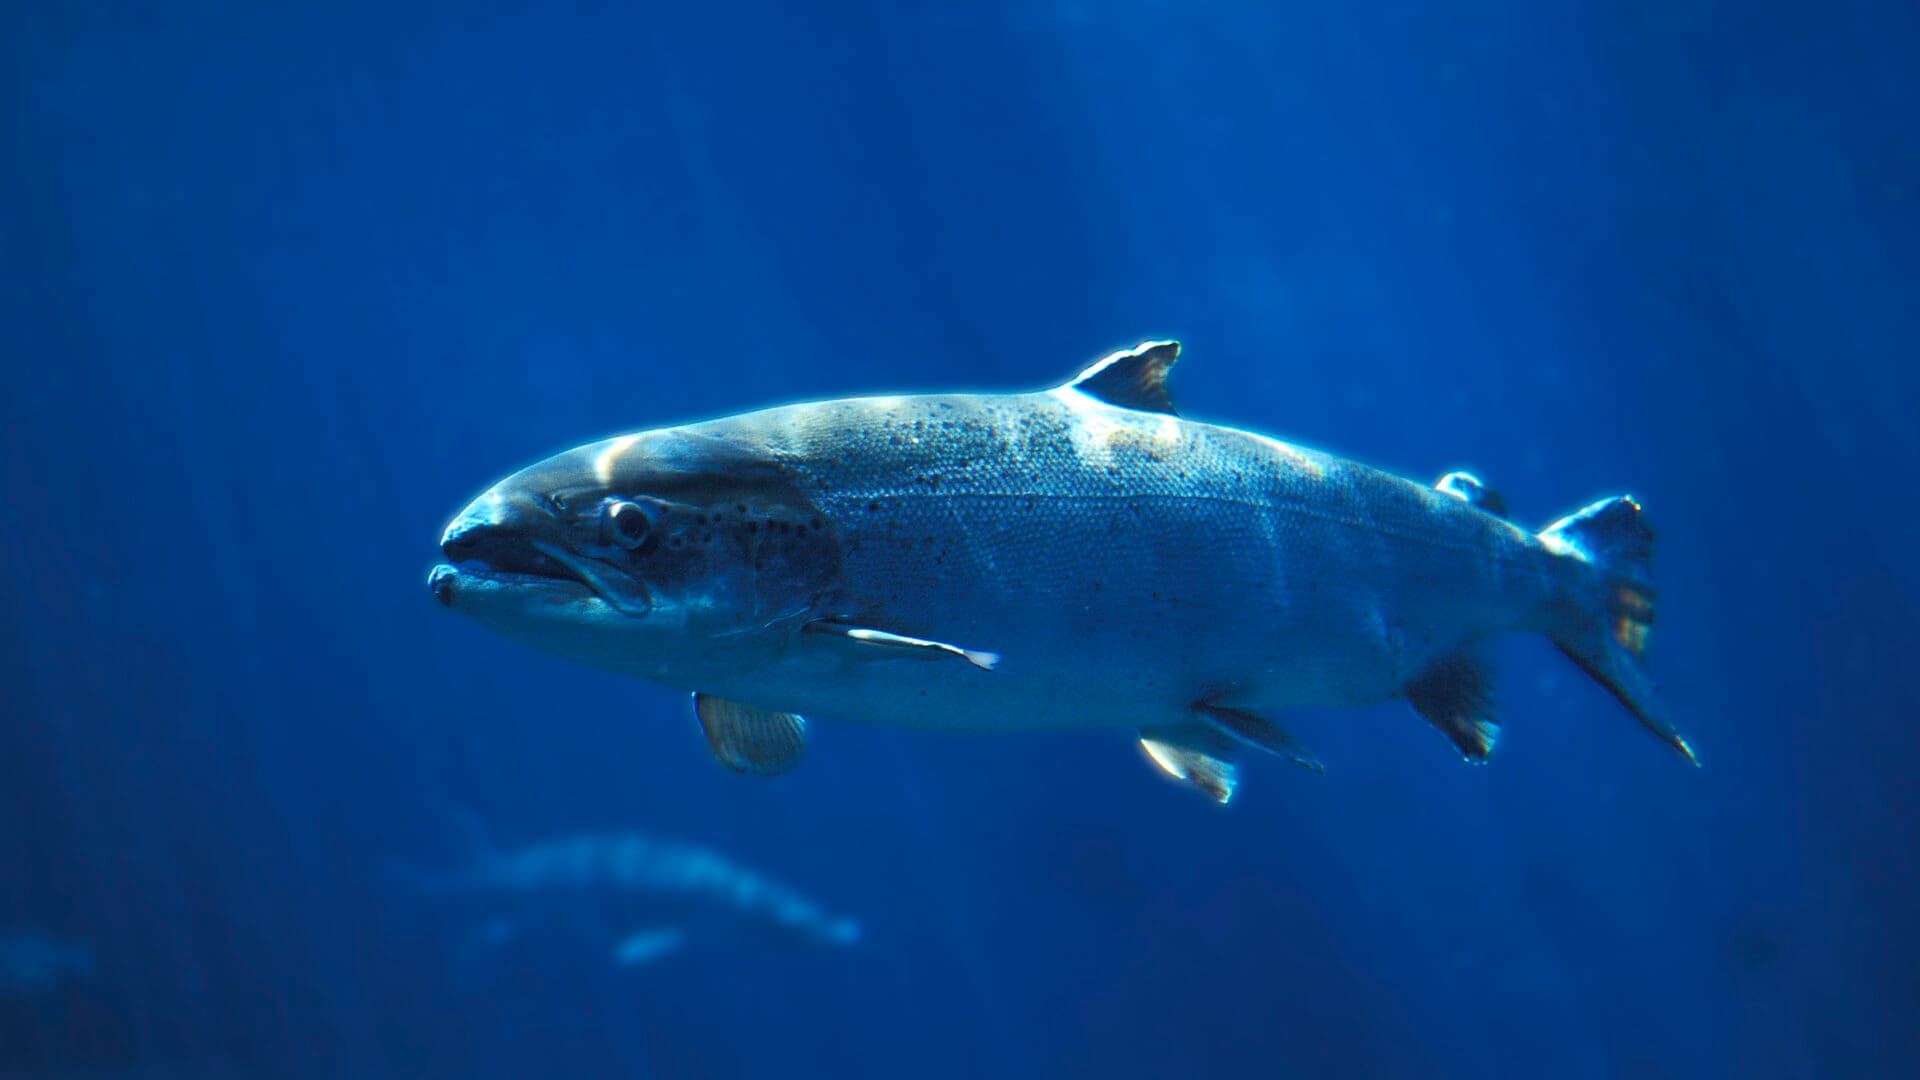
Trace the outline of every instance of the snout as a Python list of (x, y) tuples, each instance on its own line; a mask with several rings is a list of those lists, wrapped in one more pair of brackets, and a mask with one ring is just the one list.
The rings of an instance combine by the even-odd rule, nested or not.
[(513, 513), (512, 500), (496, 488), (483, 494), (463, 509), (445, 528), (441, 541), (442, 550), (450, 561), (459, 562), (482, 557), (482, 552), (501, 535), (502, 531), (513, 527), (517, 515)]
[(476, 499), (448, 524), (440, 542), (445, 559), (454, 565), (465, 564), (497, 573), (545, 576), (566, 576), (563, 568), (539, 551), (538, 540), (552, 541), (556, 526), (553, 515), (530, 496), (496, 488)]
[(541, 573), (552, 568), (552, 564), (533, 547), (533, 534), (528, 529), (510, 524), (456, 522), (443, 539), (442, 552), (450, 563), (477, 563), (496, 571), (510, 573)]
[(553, 527), (550, 513), (526, 500), (495, 488), (474, 501), (449, 523), (440, 541), (445, 564), (434, 567), (427, 582), (435, 599), (448, 608), (457, 606), (462, 591), (484, 586), (485, 582), (534, 579), (568, 580), (566, 569), (538, 549), (539, 539)]
[(470, 609), (484, 597), (514, 596), (511, 606), (596, 593), (621, 611), (633, 614), (638, 602), (621, 594), (605, 568), (575, 551), (569, 534), (578, 524), (549, 491), (546, 477), (534, 483), (523, 482), (524, 472), (501, 483), (471, 503), (448, 525), (440, 541), (446, 565), (432, 571), (428, 584), (436, 599), (449, 608)]

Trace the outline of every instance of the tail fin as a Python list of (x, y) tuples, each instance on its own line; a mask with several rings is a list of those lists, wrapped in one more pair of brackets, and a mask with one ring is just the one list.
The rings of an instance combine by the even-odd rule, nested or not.
[(1697, 766), (1699, 761), (1685, 739), (1680, 736), (1656, 697), (1642, 661), (1654, 615), (1654, 592), (1649, 583), (1654, 533), (1642, 518), (1640, 505), (1628, 495), (1601, 500), (1549, 526), (1538, 538), (1554, 554), (1581, 559), (1600, 571), (1569, 604), (1561, 625), (1549, 634), (1561, 650), (1610, 691), (1644, 725)]

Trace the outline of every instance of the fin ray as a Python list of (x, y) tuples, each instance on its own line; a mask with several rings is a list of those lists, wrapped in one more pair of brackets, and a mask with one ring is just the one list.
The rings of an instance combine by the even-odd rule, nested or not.
[(806, 720), (800, 715), (744, 705), (697, 692), (694, 696), (695, 710), (715, 759), (733, 771), (765, 776), (780, 774), (793, 768), (802, 756), (806, 745)]
[(1688, 741), (1682, 737), (1658, 699), (1643, 662), (1655, 610), (1655, 594), (1650, 584), (1654, 534), (1642, 516), (1640, 504), (1629, 495), (1600, 500), (1558, 521), (1538, 535), (1542, 544), (1556, 554), (1581, 560), (1595, 568), (1590, 590), (1571, 596), (1558, 626), (1548, 634), (1564, 653), (1604, 687), (1646, 727), (1696, 766), (1700, 763)]
[(853, 655), (865, 659), (912, 659), (935, 660), (951, 657), (963, 660), (982, 670), (992, 671), (999, 665), (1001, 654), (985, 650), (968, 649), (945, 643), (902, 635), (870, 628), (851, 626), (824, 620), (807, 623), (803, 629), (807, 632), (834, 636), (853, 649)]
[(1153, 341), (1111, 354), (1087, 369), (1067, 385), (1108, 404), (1123, 408), (1176, 414), (1167, 385), (1168, 374), (1181, 353), (1178, 341)]
[(1139, 741), (1148, 756), (1165, 774), (1186, 782), (1223, 806), (1231, 800), (1238, 782), (1237, 747), (1235, 741), (1209, 725), (1191, 724), (1180, 726), (1140, 730)]

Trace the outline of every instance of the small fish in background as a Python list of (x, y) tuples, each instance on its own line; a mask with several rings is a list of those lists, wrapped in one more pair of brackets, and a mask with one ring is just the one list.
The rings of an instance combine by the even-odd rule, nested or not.
[(1471, 475), (1455, 471), (1431, 486), (1263, 435), (1177, 416), (1166, 379), (1181, 346), (1164, 340), (1113, 353), (1065, 384), (1034, 393), (871, 397), (792, 405), (594, 442), (527, 467), (488, 489), (449, 524), (429, 584), (438, 600), (509, 637), (570, 659), (689, 690), (714, 758), (735, 771), (776, 775), (799, 762), (813, 716), (946, 730), (1130, 729), (1159, 768), (1223, 804), (1234, 794), (1242, 753), (1257, 749), (1318, 772), (1321, 764), (1272, 718), (1282, 710), (1405, 701), (1471, 763), (1486, 760), (1500, 733), (1487, 641), (1510, 631), (1544, 634), (1654, 734), (1691, 761), (1694, 754), (1661, 707), (1642, 662), (1654, 616), (1652, 532), (1631, 496), (1601, 499), (1536, 532), (1508, 521), (1505, 500)]
[(635, 932), (622, 939), (614, 948), (614, 961), (621, 966), (636, 966), (648, 964), (679, 950), (686, 943), (687, 935), (686, 928), (675, 926)]
[(35, 994), (50, 992), (65, 981), (83, 981), (91, 978), (95, 970), (94, 950), (91, 942), (59, 938), (34, 928), (0, 932), (0, 992)]
[[(389, 877), (417, 895), (434, 900), (537, 904), (581, 897), (597, 897), (639, 924), (609, 947), (611, 961), (622, 968), (648, 965), (681, 951), (694, 939), (690, 925), (724, 916), (742, 925), (770, 928), (792, 938), (819, 945), (850, 946), (863, 937), (858, 921), (831, 913), (797, 891), (708, 848), (633, 832), (573, 834), (514, 848), (497, 848), (479, 837), (466, 861), (441, 869), (389, 864)], [(497, 917), (486, 922), (481, 939), (492, 946), (517, 941), (520, 927), (513, 918)]]

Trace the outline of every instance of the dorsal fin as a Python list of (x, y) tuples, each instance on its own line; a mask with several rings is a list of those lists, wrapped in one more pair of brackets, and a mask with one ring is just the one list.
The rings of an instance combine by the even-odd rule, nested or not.
[(1068, 385), (1094, 398), (1117, 407), (1174, 414), (1175, 410), (1167, 388), (1168, 373), (1180, 354), (1180, 344), (1176, 341), (1154, 341), (1111, 354), (1085, 370)]

